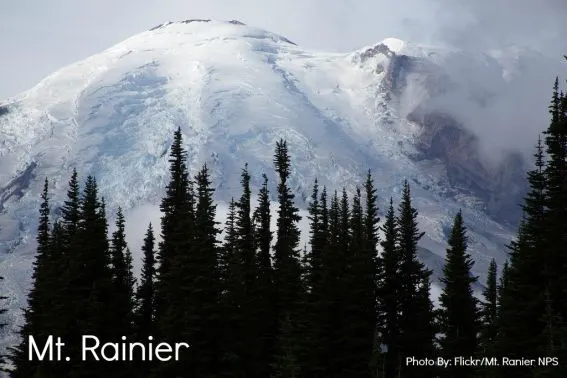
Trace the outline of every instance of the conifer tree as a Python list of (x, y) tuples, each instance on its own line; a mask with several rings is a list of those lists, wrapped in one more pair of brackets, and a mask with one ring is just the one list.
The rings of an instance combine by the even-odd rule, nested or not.
[[(509, 283), (501, 289), (501, 297), (498, 342), (498, 350), (501, 355), (528, 358), (537, 358), (539, 351), (540, 336), (544, 326), (543, 321), (543, 315), (545, 310), (544, 297), (545, 286), (548, 281), (551, 261), (548, 254), (542, 254), (548, 243), (547, 236), (545, 194), (546, 182), (542, 146), (539, 140), (535, 155), (535, 168), (528, 173), (528, 181), (530, 188), (525, 198), (523, 209), (524, 213), (524, 218), (520, 226), (516, 240), (510, 246), (510, 266), (507, 276)], [(514, 369), (518, 377), (531, 376), (533, 368), (525, 365)]]
[(254, 237), (254, 230), (251, 211), (251, 202), (250, 175), (248, 171), (248, 164), (246, 164), (241, 173), (242, 194), (237, 204), (237, 213), (235, 226), (238, 237), (237, 245), (240, 252), (243, 266), (245, 295), (250, 299), (256, 283), (256, 263), (254, 249), (255, 244)]
[(49, 191), (48, 182), (46, 177), (41, 196), (40, 214), (36, 238), (37, 246), (35, 260), (33, 264), (32, 287), (28, 295), (28, 304), (24, 312), (24, 324), (20, 332), (21, 341), (19, 345), (12, 349), (12, 358), (15, 368), (11, 376), (18, 377), (26, 377), (33, 376), (39, 372), (49, 369), (46, 362), (41, 362), (36, 360), (30, 361), (28, 357), (28, 336), (33, 336), (37, 344), (42, 345), (47, 341), (53, 319), (50, 319), (48, 310), (54, 297), (52, 291), (55, 287), (53, 282), (56, 278), (50, 254), (50, 220)]
[(256, 298), (257, 294), (257, 266), (256, 262), (254, 230), (251, 211), (251, 201), (250, 176), (247, 163), (241, 173), (241, 179), (242, 193), (240, 198), (236, 204), (237, 210), (235, 222), (235, 229), (237, 237), (238, 262), (242, 275), (242, 295), (238, 302), (240, 315), (242, 321), (239, 340), (240, 344), (239, 353), (242, 359), (241, 364), (244, 376), (254, 376), (258, 374), (256, 367), (256, 362), (259, 355), (259, 344), (256, 323), (258, 320), (258, 316), (256, 308), (257, 302)]
[(220, 347), (219, 342), (219, 317), (220, 279), (218, 269), (218, 256), (217, 235), (221, 232), (217, 229), (215, 220), (216, 208), (213, 199), (213, 188), (208, 168), (205, 164), (195, 177), (196, 187), (195, 228), (195, 234), (193, 249), (191, 254), (185, 254), (186, 262), (181, 261), (178, 268), (185, 266), (187, 270), (179, 273), (187, 275), (187, 289), (183, 296), (184, 302), (183, 306), (185, 326), (189, 333), (186, 339), (192, 341), (191, 354), (192, 364), (191, 368), (192, 376), (216, 376), (218, 367)]
[[(479, 326), (477, 301), (473, 294), (472, 286), (476, 281), (476, 277), (471, 276), (471, 269), (474, 263), (467, 251), (467, 237), (461, 211), (455, 216), (451, 233), (448, 242), (449, 246), (446, 253), (445, 264), (441, 281), (444, 285), (440, 298), (440, 309), (439, 313), (441, 333), (440, 343), (443, 355), (447, 358), (452, 359), (459, 356), (476, 356), (478, 343), (477, 336)], [(468, 366), (451, 366), (446, 369), (447, 376), (471, 377), (476, 374), (475, 369)]]
[[(157, 255), (158, 262), (155, 299), (155, 322), (159, 336), (162, 340), (170, 342), (190, 340), (194, 331), (188, 328), (186, 321), (187, 315), (185, 307), (193, 307), (195, 302), (179, 301), (194, 290), (192, 283), (194, 269), (193, 264), (195, 232), (194, 194), (192, 190), (186, 163), (186, 152), (183, 146), (181, 130), (179, 128), (175, 131), (169, 157), (170, 169), (170, 180), (166, 188), (166, 193), (160, 204), (160, 209), (162, 213), (161, 224), (161, 240)], [(194, 374), (187, 365), (191, 352), (181, 351), (178, 362), (163, 363), (156, 366), (156, 375), (160, 376), (181, 374), (187, 371)]]
[[(342, 285), (344, 314), (342, 332), (345, 339), (344, 346), (344, 375), (351, 377), (367, 377), (371, 374), (369, 367), (371, 362), (375, 338), (377, 322), (376, 285), (377, 262), (376, 253), (376, 245), (365, 244), (364, 217), (361, 201), (361, 191), (357, 187), (353, 199), (353, 204), (346, 232), (350, 232), (346, 261), (345, 278)], [(341, 212), (345, 213), (344, 199)], [(376, 236), (372, 239), (377, 241)], [(375, 216), (374, 221), (378, 221)]]
[(342, 250), (344, 234), (341, 229), (341, 201), (336, 190), (330, 201), (328, 212), (328, 218), (327, 245), (322, 257), (322, 266), (321, 295), (318, 306), (320, 322), (320, 332), (323, 336), (317, 348), (321, 348), (319, 366), (322, 376), (344, 375), (345, 363), (344, 309), (343, 304), (346, 289), (344, 285), (347, 250)]
[(244, 283), (242, 267), (238, 246), (238, 235), (236, 229), (237, 205), (233, 198), (230, 200), (225, 230), (225, 236), (223, 245), (220, 249), (219, 254), (219, 275), (222, 283), (221, 300), (221, 313), (223, 324), (222, 353), (222, 367), (221, 376), (234, 377), (243, 376), (243, 363), (242, 356), (243, 348), (241, 336), (246, 330), (243, 329), (243, 325), (242, 312), (240, 306), (243, 299)]
[(235, 288), (228, 281), (231, 279), (230, 274), (235, 272), (231, 272), (231, 264), (235, 264), (237, 260), (235, 257), (237, 253), (237, 235), (235, 226), (236, 220), (236, 202), (232, 197), (228, 209), (227, 218), (224, 229), (225, 235), (223, 245), (219, 253), (219, 275), (223, 284), (223, 292), (221, 297), (225, 300), (228, 296), (233, 295), (229, 292)]
[(366, 199), (365, 208), (364, 224), (365, 232), (364, 236), (365, 240), (367, 253), (373, 256), (375, 256), (371, 258), (376, 259), (376, 248), (379, 242), (378, 233), (378, 224), (380, 219), (378, 215), (377, 199), (376, 190), (374, 185), (370, 169), (367, 174), (366, 181), (364, 187), (365, 195)]
[(267, 177), (264, 173), (263, 178), (263, 183), (260, 189), (258, 197), (258, 205), (254, 212), (253, 216), (255, 227), (256, 260), (257, 268), (257, 291), (256, 296), (257, 302), (257, 311), (258, 319), (256, 324), (258, 336), (260, 354), (257, 360), (258, 372), (258, 376), (270, 376), (273, 361), (272, 357), (275, 353), (275, 338), (277, 327), (277, 318), (275, 306), (275, 298), (274, 275), (270, 253), (271, 249), (272, 233), (270, 229), (271, 225), (270, 202)]
[(114, 307), (119, 323), (115, 324), (116, 328), (116, 337), (127, 336), (133, 334), (134, 287), (132, 268), (132, 258), (126, 242), (125, 225), (125, 219), (121, 208), (119, 207), (117, 211), (116, 220), (116, 229), (112, 235), (110, 251), (111, 251), (111, 264), (114, 284), (115, 288), (114, 293), (115, 303)]
[(390, 198), (390, 202), (382, 230), (384, 234), (384, 238), (381, 242), (382, 252), (378, 261), (377, 287), (378, 305), (378, 327), (380, 335), (380, 341), (387, 348), (382, 359), (382, 367), (381, 371), (384, 378), (393, 378), (399, 376), (398, 372), (401, 365), (400, 344), (400, 331), (399, 327), (400, 305), (399, 296), (401, 292), (401, 284), (399, 274), (401, 261), (399, 251), (397, 247), (399, 232), (392, 198)]
[(79, 222), (77, 230), (74, 236), (71, 240), (66, 258), (68, 262), (67, 269), (63, 276), (63, 282), (67, 285), (65, 311), (69, 315), (67, 327), (62, 334), (62, 339), (66, 341), (67, 350), (72, 351), (69, 376), (86, 376), (107, 375), (111, 372), (115, 372), (114, 367), (110, 370), (108, 364), (99, 362), (87, 361), (81, 361), (80, 350), (81, 336), (87, 334), (97, 335), (100, 339), (110, 340), (115, 336), (113, 328), (108, 324), (116, 324), (117, 320), (112, 301), (107, 300), (112, 297), (114, 291), (110, 266), (109, 247), (107, 237), (107, 223), (103, 204), (99, 198), (97, 184), (94, 177), (89, 176), (86, 180), (79, 210)]
[[(290, 158), (286, 141), (280, 140), (276, 145), (274, 159), (274, 163), (279, 182), (277, 187), (278, 197), (278, 212), (276, 238), (274, 249), (274, 276), (276, 308), (276, 317), (279, 323), (279, 333), (278, 342), (287, 343), (288, 336), (281, 335), (284, 330), (295, 338), (295, 344), (299, 343), (299, 337), (298, 333), (300, 317), (300, 304), (303, 298), (303, 289), (301, 267), (298, 247), (300, 234), (297, 224), (301, 218), (298, 213), (298, 209), (294, 203), (294, 195), (289, 187), (288, 182), (291, 172)], [(281, 344), (278, 349), (280, 353), (287, 353), (285, 346)], [(289, 330), (283, 327), (289, 321)]]
[(490, 356), (494, 355), (495, 349), (495, 344), (497, 333), (497, 304), (497, 266), (496, 261), (492, 259), (489, 266), (486, 285), (483, 291), (483, 300), (481, 303), (481, 319), (480, 346), (479, 350), (481, 355), (486, 356)]
[(156, 263), (155, 258), (156, 254), (155, 249), (155, 239), (151, 222), (146, 232), (142, 247), (142, 268), (140, 284), (138, 287), (136, 296), (137, 300), (136, 323), (136, 331), (138, 339), (142, 340), (154, 334), (155, 328), (154, 320), (155, 312), (155, 297)]
[(78, 227), (79, 222), (80, 190), (78, 179), (78, 172), (74, 168), (68, 186), (67, 197), (61, 210), (62, 216), (62, 226), (65, 233), (66, 243), (68, 244), (75, 233)]
[(298, 248), (300, 233), (297, 224), (301, 218), (298, 213), (298, 209), (294, 203), (294, 195), (289, 187), (288, 182), (291, 172), (291, 165), (286, 141), (280, 140), (276, 145), (274, 160), (275, 167), (279, 180), (277, 188), (278, 196), (278, 212), (276, 241), (274, 247), (274, 265), (275, 281), (277, 290), (278, 310), (280, 314), (295, 311), (300, 295), (301, 290), (299, 252)]
[(323, 270), (323, 256), (326, 245), (326, 236), (322, 227), (322, 210), (320, 202), (320, 197), (318, 180), (315, 178), (310, 202), (308, 207), (310, 226), (310, 247), (305, 253), (305, 275), (304, 279), (307, 292), (306, 315), (305, 319), (307, 326), (307, 333), (304, 337), (305, 341), (305, 347), (308, 352), (303, 363), (305, 376), (320, 376), (325, 374), (325, 368), (327, 364), (326, 357), (326, 349), (328, 345), (327, 337), (330, 335), (326, 327), (325, 319), (327, 315), (325, 306), (323, 304), (324, 293)]
[(567, 305), (565, 300), (566, 292), (567, 275), (564, 270), (567, 265), (567, 255), (564, 250), (567, 243), (567, 224), (565, 220), (567, 216), (567, 100), (563, 94), (558, 92), (559, 86), (557, 78), (554, 85), (552, 100), (550, 107), (551, 122), (545, 133), (545, 140), (547, 156), (547, 161), (543, 175), (545, 179), (545, 202), (546, 212), (545, 235), (546, 242), (545, 251), (545, 260), (547, 260), (549, 293), (554, 307), (563, 318), (567, 318)]
[[(399, 233), (399, 242), (400, 266), (399, 275), (401, 283), (400, 288), (400, 316), (399, 320), (400, 338), (400, 353), (404, 364), (405, 357), (412, 356), (419, 358), (432, 356), (434, 352), (434, 341), (435, 329), (433, 320), (433, 306), (429, 297), (429, 290), (430, 284), (429, 279), (431, 272), (417, 259), (417, 248), (418, 242), (424, 234), (418, 230), (417, 211), (411, 204), (410, 188), (408, 182), (405, 180), (397, 222)], [(434, 376), (434, 372), (429, 368), (402, 365), (402, 376), (407, 378), (418, 377), (422, 378)]]
[(321, 218), (321, 211), (319, 203), (319, 187), (318, 180), (315, 179), (310, 202), (308, 208), (310, 227), (310, 239), (309, 243), (310, 247), (306, 255), (307, 265), (306, 280), (306, 284), (313, 301), (318, 294), (318, 293), (312, 291), (317, 286), (320, 281), (321, 269), (321, 257), (325, 244), (324, 235), (322, 231)]

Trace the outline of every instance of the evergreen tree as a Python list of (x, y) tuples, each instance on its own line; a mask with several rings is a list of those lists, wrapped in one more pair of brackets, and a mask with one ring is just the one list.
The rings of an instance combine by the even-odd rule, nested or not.
[(275, 353), (275, 337), (277, 326), (275, 303), (274, 273), (272, 267), (270, 250), (271, 250), (272, 233), (270, 229), (271, 224), (270, 203), (267, 175), (263, 174), (263, 183), (260, 189), (258, 197), (258, 206), (254, 212), (256, 254), (257, 274), (257, 291), (256, 295), (257, 303), (257, 314), (258, 318), (256, 324), (260, 353), (257, 360), (258, 374), (259, 377), (269, 377), (271, 372), (272, 362), (272, 357)]
[[(351, 377), (368, 377), (370, 373), (370, 366), (375, 339), (377, 320), (376, 290), (377, 256), (376, 244), (365, 243), (364, 216), (361, 201), (361, 191), (357, 188), (353, 197), (353, 204), (348, 224), (344, 225), (350, 234), (347, 252), (345, 277), (342, 287), (344, 292), (343, 297), (344, 316), (342, 332), (345, 339), (344, 346), (344, 375)], [(343, 194), (342, 214), (346, 213), (344, 201), (345, 195)], [(375, 215), (373, 228), (375, 229), (378, 219)], [(375, 234), (373, 240), (378, 241)]]
[[(170, 342), (191, 340), (194, 331), (188, 328), (186, 307), (195, 306), (194, 302), (179, 301), (194, 291), (192, 281), (196, 278), (192, 275), (195, 269), (193, 265), (195, 232), (195, 220), (194, 197), (186, 165), (186, 152), (183, 146), (181, 131), (179, 127), (175, 132), (170, 152), (170, 181), (166, 188), (166, 193), (160, 204), (160, 208), (162, 212), (161, 225), (161, 234), (162, 240), (159, 245), (157, 259), (159, 263), (155, 288), (155, 322), (159, 336), (162, 340)], [(191, 353), (183, 350), (179, 357), (179, 362), (162, 363), (156, 366), (156, 376), (172, 376), (186, 374), (192, 375), (193, 371), (187, 366)]]
[(236, 273), (233, 271), (231, 273), (231, 267), (234, 271), (235, 267), (230, 266), (232, 264), (236, 264), (237, 246), (237, 235), (235, 226), (236, 220), (236, 203), (233, 197), (229, 203), (226, 223), (224, 231), (225, 232), (224, 243), (219, 254), (219, 275), (223, 284), (223, 291), (222, 296), (224, 300), (232, 294), (229, 292), (235, 288), (229, 281), (232, 277), (229, 275)]
[(277, 188), (278, 196), (278, 212), (276, 241), (274, 247), (274, 264), (275, 282), (277, 290), (278, 310), (280, 314), (294, 310), (298, 303), (301, 288), (299, 254), (298, 246), (300, 234), (297, 224), (301, 219), (298, 208), (294, 204), (294, 195), (289, 187), (288, 182), (291, 171), (290, 160), (286, 141), (280, 140), (276, 145), (274, 162), (279, 181)]
[(81, 361), (81, 336), (87, 334), (97, 335), (101, 340), (112, 340), (115, 336), (114, 329), (108, 325), (115, 324), (118, 320), (114, 311), (113, 303), (107, 299), (112, 297), (114, 290), (110, 265), (109, 247), (107, 237), (107, 223), (103, 204), (98, 197), (98, 190), (95, 178), (89, 175), (86, 181), (79, 209), (79, 221), (77, 230), (70, 241), (69, 248), (66, 252), (67, 268), (62, 277), (62, 282), (66, 285), (64, 310), (68, 316), (66, 328), (61, 335), (62, 339), (66, 341), (67, 350), (72, 351), (70, 364), (71, 370), (67, 376), (74, 377), (94, 377), (104, 375), (116, 376), (117, 370), (109, 364), (93, 361)]
[[(366, 200), (365, 206), (364, 227), (365, 231), (364, 238), (366, 245), (365, 249), (367, 253), (373, 256), (377, 256), (376, 248), (379, 242), (378, 233), (378, 225), (379, 221), (376, 190), (374, 187), (373, 178), (369, 169), (364, 187)], [(378, 257), (373, 257), (371, 258), (375, 259)]]
[[(205, 164), (195, 177), (196, 187), (195, 236), (192, 254), (183, 254), (184, 259), (178, 264), (179, 274), (186, 274), (186, 288), (183, 296), (184, 300), (183, 304), (185, 328), (188, 332), (186, 340), (191, 340), (191, 365), (188, 376), (212, 377), (216, 376), (219, 366), (219, 354), (220, 350), (219, 339), (219, 320), (220, 279), (218, 269), (218, 256), (217, 235), (221, 232), (217, 229), (215, 220), (216, 208), (213, 199), (214, 191), (207, 166)], [(184, 266), (188, 270), (181, 270)]]
[[(276, 238), (274, 249), (274, 276), (276, 308), (276, 317), (279, 323), (279, 343), (287, 343), (288, 336), (281, 333), (285, 330), (284, 324), (288, 323), (290, 337), (296, 338), (294, 343), (298, 344), (300, 339), (298, 333), (300, 317), (300, 304), (303, 297), (301, 275), (301, 267), (298, 247), (300, 235), (299, 229), (297, 224), (301, 218), (298, 213), (298, 209), (294, 203), (294, 195), (289, 187), (288, 182), (291, 172), (290, 161), (287, 144), (283, 139), (276, 143), (274, 163), (279, 182), (277, 187), (278, 197), (278, 212)], [(279, 345), (279, 353), (288, 353), (283, 345)], [(276, 359), (283, 357), (279, 354)]]
[[(405, 358), (411, 356), (422, 358), (434, 355), (434, 341), (435, 329), (433, 319), (433, 306), (429, 297), (430, 284), (429, 279), (431, 272), (417, 259), (417, 248), (418, 242), (424, 234), (418, 230), (417, 211), (411, 204), (411, 200), (409, 184), (405, 180), (397, 222), (399, 233), (399, 242), (400, 266), (399, 275), (401, 283), (400, 288), (400, 316), (399, 321), (401, 362), (405, 364)], [(418, 377), (422, 378), (434, 376), (434, 372), (429, 368), (402, 365), (402, 376), (407, 378)]]
[(311, 300), (315, 302), (317, 294), (319, 293), (313, 292), (313, 288), (317, 287), (320, 281), (321, 269), (321, 257), (326, 243), (325, 236), (322, 229), (321, 218), (321, 210), (319, 202), (319, 187), (318, 180), (315, 179), (310, 203), (309, 204), (308, 209), (310, 225), (310, 239), (309, 243), (310, 247), (306, 255), (307, 268), (306, 277), (306, 284), (311, 296)]
[(154, 320), (155, 310), (155, 297), (156, 263), (155, 258), (156, 254), (155, 249), (155, 239), (151, 222), (146, 232), (142, 247), (143, 258), (140, 285), (138, 286), (136, 296), (137, 300), (136, 323), (136, 332), (139, 340), (143, 340), (154, 334), (155, 328)]
[(304, 279), (306, 289), (308, 293), (306, 307), (306, 314), (307, 334), (304, 336), (306, 349), (308, 352), (303, 362), (304, 366), (303, 372), (305, 376), (312, 377), (323, 376), (325, 373), (325, 368), (327, 364), (326, 358), (327, 336), (329, 336), (328, 332), (325, 327), (326, 308), (322, 304), (322, 300), (324, 295), (323, 270), (323, 255), (326, 244), (326, 236), (322, 228), (321, 212), (322, 212), (319, 195), (319, 187), (318, 180), (315, 179), (310, 202), (308, 207), (310, 226), (310, 249), (305, 252), (305, 275)]
[(258, 367), (256, 361), (260, 354), (258, 335), (256, 328), (256, 322), (259, 318), (256, 307), (259, 304), (256, 297), (258, 288), (256, 284), (257, 270), (254, 237), (254, 229), (251, 214), (251, 201), (250, 178), (246, 164), (241, 174), (242, 194), (238, 202), (231, 201), (226, 228), (226, 239), (223, 252), (226, 263), (226, 270), (224, 284), (223, 304), (224, 308), (223, 317), (226, 323), (223, 345), (225, 352), (224, 358), (228, 368), (222, 375), (239, 377), (256, 376)]
[[(478, 314), (477, 301), (473, 295), (472, 284), (476, 283), (476, 277), (472, 277), (471, 270), (474, 263), (467, 251), (467, 237), (461, 211), (459, 211), (455, 217), (450, 237), (448, 242), (449, 246), (446, 253), (445, 264), (441, 281), (444, 285), (440, 298), (440, 327), (441, 334), (440, 343), (443, 355), (447, 358), (452, 359), (459, 356), (475, 356), (477, 352)], [(476, 374), (475, 369), (468, 366), (450, 366), (443, 372), (452, 377), (471, 377)]]
[(49, 371), (48, 363), (28, 359), (29, 336), (33, 336), (38, 345), (43, 345), (51, 333), (49, 328), (53, 321), (49, 316), (49, 308), (54, 297), (51, 295), (54, 288), (55, 274), (50, 254), (50, 214), (48, 182), (46, 178), (41, 196), (40, 214), (36, 238), (37, 246), (35, 260), (33, 264), (32, 287), (28, 295), (28, 305), (24, 312), (24, 324), (20, 332), (21, 341), (19, 345), (12, 349), (12, 358), (15, 368), (12, 373), (12, 377), (31, 377), (40, 372), (45, 373)]
[[(528, 181), (530, 188), (525, 198), (523, 209), (524, 213), (524, 218), (520, 227), (517, 238), (510, 246), (510, 266), (507, 278), (510, 283), (501, 289), (501, 304), (499, 324), (498, 351), (500, 355), (521, 358), (537, 358), (539, 354), (540, 335), (544, 327), (542, 316), (545, 310), (544, 293), (551, 262), (546, 254), (542, 254), (548, 242), (546, 235), (547, 230), (546, 223), (545, 189), (546, 185), (542, 145), (538, 142), (535, 155), (535, 168), (528, 173)], [(518, 377), (531, 376), (533, 368), (526, 366), (513, 368)]]
[(65, 242), (68, 244), (78, 228), (79, 224), (80, 188), (78, 180), (78, 173), (74, 168), (68, 186), (67, 197), (61, 210), (62, 216), (62, 225), (65, 235)]
[(382, 252), (378, 261), (377, 289), (378, 303), (378, 327), (381, 341), (387, 349), (382, 360), (382, 377), (389, 378), (398, 377), (401, 364), (400, 345), (400, 331), (399, 326), (400, 318), (400, 305), (399, 296), (401, 292), (401, 284), (399, 274), (401, 261), (399, 251), (397, 247), (399, 232), (392, 198), (390, 198), (390, 203), (382, 230), (384, 234), (384, 238), (381, 242)]
[(344, 375), (346, 353), (345, 336), (345, 310), (343, 306), (346, 288), (344, 285), (347, 250), (340, 249), (344, 244), (345, 234), (341, 228), (341, 201), (336, 190), (330, 201), (328, 212), (328, 218), (327, 245), (322, 257), (322, 279), (320, 285), (321, 295), (318, 306), (320, 332), (322, 336), (319, 347), (320, 359), (318, 363), (320, 374), (316, 377), (336, 377)]
[(114, 293), (115, 306), (114, 307), (119, 323), (115, 324), (116, 328), (116, 332), (115, 337), (128, 336), (133, 334), (134, 286), (132, 270), (132, 258), (126, 242), (125, 225), (125, 219), (121, 208), (119, 207), (117, 211), (116, 220), (116, 229), (112, 235), (110, 251), (111, 251), (111, 264), (114, 284), (115, 288)]
[(480, 346), (479, 351), (482, 356), (493, 356), (495, 351), (495, 344), (497, 333), (497, 282), (497, 266), (496, 261), (492, 259), (489, 266), (487, 280), (485, 288), (483, 291), (483, 300), (481, 303), (481, 319)]
[(567, 279), (565, 272), (567, 265), (567, 255), (564, 248), (567, 243), (567, 225), (565, 221), (567, 217), (567, 100), (563, 94), (558, 93), (559, 88), (558, 79), (556, 79), (550, 108), (551, 122), (545, 133), (545, 140), (547, 156), (547, 162), (543, 174), (545, 182), (545, 191), (544, 189), (546, 211), (545, 236), (546, 241), (544, 259), (547, 263), (547, 276), (549, 292), (553, 306), (563, 318), (567, 318), (567, 304), (564, 299), (566, 295), (565, 286)]
[(243, 376), (242, 345), (241, 335), (244, 332), (242, 314), (240, 306), (244, 296), (243, 274), (238, 247), (238, 235), (236, 229), (236, 202), (231, 198), (225, 228), (225, 240), (219, 254), (219, 273), (222, 284), (221, 300), (223, 325), (222, 358), (222, 366), (221, 376), (233, 377), (238, 377)]
[(242, 320), (239, 338), (240, 345), (239, 350), (239, 354), (242, 360), (241, 366), (244, 377), (255, 376), (258, 374), (256, 362), (260, 354), (259, 347), (258, 335), (256, 327), (256, 323), (259, 319), (256, 307), (258, 303), (257, 298), (257, 269), (255, 248), (254, 231), (251, 210), (251, 202), (250, 175), (248, 171), (248, 165), (246, 164), (241, 173), (241, 179), (242, 193), (240, 198), (236, 205), (237, 209), (235, 224), (235, 229), (237, 237), (236, 245), (238, 251), (237, 255), (239, 259), (238, 263), (241, 267), (242, 277), (242, 296), (239, 300), (239, 309), (241, 320)]

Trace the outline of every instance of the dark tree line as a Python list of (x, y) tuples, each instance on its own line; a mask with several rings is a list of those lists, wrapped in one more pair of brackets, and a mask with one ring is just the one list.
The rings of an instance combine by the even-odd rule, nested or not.
[[(456, 213), (448, 240), (439, 306), (435, 309), (430, 296), (431, 273), (418, 258), (418, 244), (424, 234), (419, 230), (417, 209), (413, 206), (409, 182), (404, 182), (401, 202), (396, 206), (391, 198), (380, 223), (377, 194), (370, 170), (362, 188), (329, 192), (315, 180), (308, 208), (309, 243), (300, 246), (299, 213), (290, 183), (292, 165), (286, 141), (277, 141), (273, 161), (277, 178), (272, 204), (268, 178), (264, 174), (255, 209), (252, 204), (251, 175), (246, 164), (241, 171), (241, 188), (230, 203), (226, 224), (217, 224), (213, 185), (207, 165), (190, 178), (180, 128), (175, 132), (169, 158), (171, 176), (161, 203), (161, 240), (158, 245), (150, 223), (142, 245), (143, 265), (139, 283), (133, 277), (131, 252), (126, 242), (125, 221), (121, 208), (116, 213), (116, 229), (109, 238), (104, 198), (99, 197), (95, 177), (87, 177), (81, 191), (77, 171), (73, 172), (59, 219), (51, 217), (47, 179), (42, 195), (33, 278), (19, 344), (11, 349), (12, 377), (305, 377), (309, 378), (348, 377), (403, 378), (422, 377), (567, 377), (566, 273), (567, 256), (567, 98), (560, 92), (556, 81), (551, 108), (551, 124), (536, 149), (534, 169), (527, 174), (530, 188), (524, 203), (524, 217), (516, 240), (510, 246), (510, 258), (499, 276), (495, 260), (491, 263), (481, 300), (472, 292), (478, 278), (471, 275), (472, 262), (463, 212)], [(79, 355), (81, 335), (92, 334), (105, 341), (147, 341), (149, 336), (161, 341), (190, 343), (176, 361), (82, 362)], [(29, 334), (42, 346), (51, 334), (65, 340), (72, 361), (40, 361), (27, 359)], [(461, 366), (455, 357), (472, 358), (494, 357), (525, 358), (558, 357), (560, 366)], [(411, 360), (439, 357), (452, 362), (443, 368), (436, 364), (423, 366)]]

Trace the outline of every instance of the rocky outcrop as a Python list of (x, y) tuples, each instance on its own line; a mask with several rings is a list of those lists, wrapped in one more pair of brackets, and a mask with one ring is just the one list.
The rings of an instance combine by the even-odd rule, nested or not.
[(485, 204), (487, 213), (496, 219), (509, 224), (516, 225), (520, 218), (521, 212), (520, 204), (526, 191), (525, 171), (526, 167), (524, 160), (519, 153), (508, 153), (498, 164), (481, 157), (478, 138), (464, 128), (449, 114), (438, 112), (424, 112), (418, 109), (408, 115), (408, 120), (422, 126), (415, 146), (420, 153), (414, 157), (416, 160), (435, 159), (442, 161), (445, 167), (448, 181), (455, 193), (467, 193), (481, 199)]
[(7, 105), (1, 105), (0, 103), (0, 117), (4, 115), (9, 113), (9, 109)]

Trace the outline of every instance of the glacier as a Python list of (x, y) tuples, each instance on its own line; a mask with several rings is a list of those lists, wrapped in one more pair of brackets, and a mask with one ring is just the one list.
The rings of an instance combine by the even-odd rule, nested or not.
[[(476, 263), (473, 271), (483, 283), (490, 258), (502, 264), (506, 258), (506, 245), (516, 232), (513, 224), (488, 211), (487, 202), (496, 200), (480, 194), (495, 176), (473, 172), (475, 168), (454, 167), (454, 161), (468, 156), (423, 154), (424, 116), (415, 114), (439, 94), (448, 94), (459, 81), (441, 69), (440, 61), (459, 54), (431, 46), (418, 46), (392, 37), (350, 53), (329, 53), (302, 48), (281, 36), (234, 21), (191, 20), (165, 23), (134, 36), (98, 54), (57, 71), (21, 95), (0, 102), (0, 275), (5, 276), (1, 290), (8, 295), (8, 325), (3, 331), (1, 345), (14, 343), (30, 282), (41, 187), (46, 176), (50, 183), (53, 214), (65, 198), (70, 173), (75, 167), (82, 178), (95, 174), (111, 219), (119, 204), (126, 212), (128, 240), (139, 268), (141, 240), (148, 223), (159, 224), (159, 203), (168, 179), (168, 152), (174, 129), (181, 128), (192, 174), (206, 162), (212, 172), (219, 204), (218, 217), (222, 223), (230, 197), (239, 193), (239, 174), (247, 161), (255, 190), (261, 185), (261, 173), (268, 174), (273, 195), (276, 181), (271, 160), (276, 140), (287, 139), (293, 163), (290, 181), (303, 215), (302, 229), (307, 227), (305, 210), (314, 178), (331, 190), (359, 186), (370, 168), (376, 183), (382, 214), (391, 195), (398, 202), (403, 180), (409, 180), (421, 230), (427, 232), (420, 244), (420, 258), (440, 277), (447, 237), (454, 214), (462, 207), (470, 241), (470, 251)], [(472, 59), (491, 73), (507, 80), (511, 69), (486, 56)], [(435, 283), (433, 293), (436, 297), (440, 287)], [(512, 185), (503, 178), (503, 187)]]

